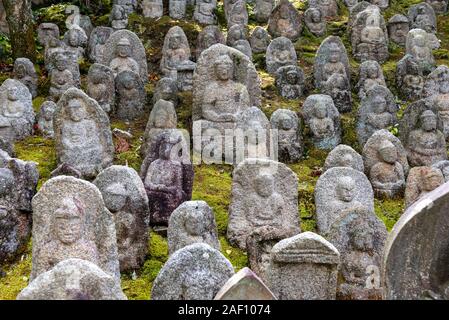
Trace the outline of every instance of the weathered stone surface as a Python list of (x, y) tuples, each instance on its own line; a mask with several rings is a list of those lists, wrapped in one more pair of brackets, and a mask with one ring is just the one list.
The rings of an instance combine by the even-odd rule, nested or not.
[(267, 48), (271, 42), (271, 37), (267, 31), (267, 30), (259, 26), (257, 26), (252, 32), (249, 40), (251, 47), (253, 53), (265, 53), (267, 49)]
[(148, 76), (146, 56), (145, 50), (141, 41), (136, 34), (128, 30), (118, 30), (111, 35), (107, 41), (104, 48), (102, 58), (100, 61), (101, 64), (108, 66), (113, 70), (115, 76), (117, 76), (121, 71), (130, 70), (139, 74), (144, 83), (148, 82)]
[(86, 46), (87, 48), (88, 37), (85, 31), (80, 26), (76, 25), (72, 25), (68, 31), (64, 35), (64, 42), (67, 50), (72, 51), (76, 55), (78, 59), (83, 58), (85, 51)]
[(344, 215), (346, 211), (366, 210), (374, 214), (374, 201), (373, 190), (369, 181), (364, 173), (348, 167), (334, 167), (329, 169), (320, 176), (315, 187), (315, 200), (317, 223), (318, 230), (320, 234), (325, 235), (328, 233), (334, 223)]
[(396, 14), (388, 20), (387, 28), (388, 28), (389, 39), (395, 43), (402, 46), (405, 46), (406, 41), (406, 37), (409, 30), (409, 21), (407, 17), (401, 14)]
[(281, 0), (276, 6), (271, 13), (268, 23), (268, 31), (273, 38), (283, 36), (288, 38), (293, 41), (296, 41), (300, 36), (302, 29), (302, 17), (296, 9), (289, 0)]
[(234, 43), (233, 47), (243, 53), (250, 58), (251, 61), (252, 59), (252, 49), (250, 44), (248, 40), (244, 39), (240, 40), (238, 40)]
[(71, 29), (73, 26), (77, 26), (83, 29), (87, 36), (88, 38), (94, 27), (91, 21), (89, 16), (80, 14), (80, 9), (78, 6), (74, 5), (68, 5), (65, 10), (65, 14), (69, 16), (65, 19), (65, 24), (67, 28), (67, 29)]
[(363, 207), (354, 207), (344, 210), (338, 220), (336, 220), (325, 237), (330, 242), (337, 248), (340, 253), (341, 261), (338, 280), (337, 299), (348, 300), (378, 300), (382, 298), (381, 275), (382, 256), (386, 239), (388, 234), (384, 223), (375, 215), (374, 211)]
[(266, 68), (269, 74), (273, 74), (281, 67), (289, 65), (297, 66), (297, 56), (293, 44), (291, 40), (285, 37), (279, 37), (274, 39), (273, 39), (267, 48), (266, 55)]
[(182, 28), (178, 26), (174, 26), (168, 30), (165, 36), (164, 43), (162, 50), (162, 58), (160, 64), (160, 68), (163, 74), (168, 77), (176, 78), (178, 66), (187, 61), (189, 61), (191, 54), (189, 44), (186, 36)]
[(381, 63), (388, 59), (389, 55), (388, 50), (388, 34), (385, 21), (379, 9), (376, 5), (369, 5), (363, 8), (361, 4), (356, 11), (356, 5), (351, 12), (350, 23), (349, 21), (352, 47), (353, 54), (355, 59), (362, 62), (368, 60), (375, 60)]
[(34, 65), (29, 59), (25, 58), (17, 58), (14, 63), (14, 70), (13, 68), (14, 79), (18, 80), (28, 88), (33, 98), (37, 97), (37, 87), (38, 77), (35, 70)]
[(334, 300), (336, 295), (338, 267), (340, 262), (340, 255), (337, 249), (329, 242), (319, 235), (311, 232), (305, 232), (286, 239), (282, 240), (273, 247), (270, 256), (270, 264), (268, 270), (268, 283), (277, 297), (281, 300)]
[(277, 300), (273, 293), (270, 290), (256, 274), (249, 269), (250, 268), (245, 267), (238, 272), (228, 280), (225, 284), (220, 290), (215, 297), (214, 300)]
[(317, 51), (314, 66), (314, 72), (315, 86), (333, 98), (336, 108), (341, 112), (351, 111), (352, 107), (350, 88), (350, 79), (349, 62), (346, 50), (340, 38), (336, 36), (328, 36), (321, 44)]
[(444, 181), (446, 182), (449, 181), (449, 161), (447, 160), (443, 160), (432, 165), (432, 168), (436, 168), (436, 169), (440, 170), (444, 177)]
[(351, 11), (353, 7), (357, 5), (359, 2), (359, 0), (344, 0), (344, 4), (346, 5), (349, 10), (350, 11)]
[(125, 29), (127, 28), (128, 24), (128, 14), (125, 7), (121, 5), (113, 5), (110, 16), (109, 17), (109, 21), (111, 26), (114, 31)]
[(358, 95), (361, 100), (365, 98), (369, 90), (374, 87), (378, 85), (382, 86), (387, 87), (383, 73), (382, 69), (378, 62), (373, 60), (367, 60), (360, 65), (359, 72), (359, 79), (357, 84), (356, 89), (358, 89)]
[(308, 96), (303, 105), (302, 112), (302, 116), (310, 131), (312, 141), (317, 148), (324, 149), (332, 149), (340, 143), (341, 139), (341, 130), (340, 115), (330, 96), (322, 94), (314, 94)]
[(59, 101), (54, 116), (54, 131), (57, 156), (59, 164), (66, 164), (80, 171), (85, 178), (93, 178), (105, 168), (112, 164), (114, 152), (114, 148), (110, 126), (109, 119), (107, 115), (95, 100), (89, 97), (79, 89), (71, 88), (65, 92)]
[(319, 37), (324, 35), (326, 32), (327, 23), (324, 16), (319, 8), (313, 7), (309, 7), (304, 13), (304, 20), (305, 24), (310, 32), (314, 35)]
[(401, 96), (406, 99), (414, 101), (421, 98), (422, 93), (425, 79), (423, 73), (423, 69), (418, 61), (415, 57), (410, 54), (406, 54), (397, 64), (396, 71), (396, 85), (398, 89)]
[(50, 80), (51, 84), (49, 92), (50, 97), (53, 101), (57, 102), (64, 93), (70, 88), (75, 87), (79, 87), (80, 83), (79, 76), (79, 67), (78, 70), (78, 74), (74, 74), (73, 60), (73, 56), (67, 54), (67, 52), (55, 52), (51, 58), (54, 62), (54, 66), (52, 69), (50, 74), (51, 78)]
[(294, 65), (289, 65), (278, 68), (275, 74), (275, 84), (281, 96), (286, 99), (296, 99), (301, 97), (304, 95), (305, 87), (305, 78), (303, 70), (299, 67)]
[(168, 101), (172, 103), (174, 107), (177, 107), (179, 101), (178, 96), (178, 89), (176, 81), (174, 79), (167, 77), (162, 77), (156, 84), (154, 89), (152, 101), (153, 101), (153, 105), (157, 103), (160, 99)]
[(426, 0), (426, 3), (430, 4), (434, 10), (435, 13), (438, 14), (444, 14), (446, 11), (447, 13), (448, 5), (448, 1), (446, 0)]
[(38, 130), (40, 130), (43, 134), (45, 136), (53, 138), (54, 134), (53, 121), (53, 116), (57, 107), (57, 105), (52, 101), (46, 101), (41, 105), (40, 110), (38, 116), (37, 124)]
[(9, 34), (9, 27), (6, 18), (6, 11), (4, 10), (3, 3), (0, 3), (0, 32), (5, 34)]
[(121, 289), (112, 276), (106, 273), (95, 264), (89, 261), (80, 259), (72, 258), (60, 262), (48, 271), (41, 274), (17, 295), (17, 300), (127, 300)]
[[(215, 44), (203, 52), (198, 60), (194, 75), (192, 117), (193, 121), (204, 119), (212, 121), (217, 121), (216, 117), (209, 117), (205, 111), (209, 108), (215, 112), (226, 113), (229, 108), (236, 104), (234, 95), (239, 93), (240, 97), (240, 101), (239, 105), (243, 107), (254, 106), (260, 106), (261, 102), (261, 97), (260, 80), (256, 70), (253, 64), (247, 56), (237, 50), (221, 44)], [(222, 75), (217, 71), (226, 67), (228, 71), (227, 76), (221, 79)], [(219, 121), (231, 121), (227, 118)], [(228, 113), (233, 113), (231, 109)], [(233, 118), (234, 123), (237, 118)]]
[(419, 202), (407, 209), (394, 226), (387, 240), (383, 264), (384, 295), (385, 299), (415, 300), (420, 299), (442, 299), (446, 300), (449, 298), (447, 276), (448, 260), (447, 249), (449, 245), (449, 240), (447, 236), (447, 230), (449, 226), (448, 206), (449, 184), (445, 184), (423, 197)]
[(113, 5), (118, 5), (123, 6), (126, 10), (127, 13), (130, 14), (136, 11), (136, 10), (138, 6), (138, 0), (113, 0)]
[(186, 11), (186, 0), (169, 0), (169, 16), (173, 19), (182, 19), (185, 17)]
[(436, 33), (437, 29), (437, 21), (436, 17), (435, 12), (432, 7), (432, 6), (425, 2), (423, 2), (410, 6), (408, 13), (408, 18), (410, 25), (410, 29), (418, 28), (430, 33)]
[(140, 175), (144, 183), (150, 203), (150, 220), (153, 225), (167, 225), (171, 213), (182, 203), (191, 199), (192, 193), (194, 172), (193, 167), (190, 161), (190, 154), (185, 148), (185, 138), (179, 130), (163, 131), (158, 137), (157, 141), (154, 145), (154, 151), (148, 153), (142, 165)]
[(202, 52), (207, 49), (213, 45), (218, 43), (225, 44), (226, 41), (224, 36), (219, 27), (214, 25), (209, 25), (211, 26), (206, 26), (198, 35), (197, 40), (196, 51), (196, 56), (197, 60), (198, 60)]
[(300, 232), (299, 220), (297, 213), (297, 178), (293, 171), (283, 164), (272, 160), (264, 159), (246, 159), (237, 166), (233, 173), (233, 181), (231, 195), (231, 203), (229, 207), (229, 220), (227, 233), (227, 237), (230, 242), (242, 249), (246, 249), (246, 242), (248, 234), (256, 228), (268, 226), (283, 230), (285, 233)]
[(402, 195), (405, 187), (405, 178), (407, 177), (409, 169), (406, 152), (399, 139), (386, 130), (384, 128), (373, 133), (366, 143), (363, 149), (363, 155), (365, 167), (365, 171), (373, 187), (376, 196), (381, 197), (386, 197), (390, 198)]
[(215, 0), (200, 0), (196, 1), (194, 13), (193, 17), (195, 21), (196, 21), (200, 24), (208, 25), (212, 25), (216, 24), (217, 20), (215, 13), (215, 12), (217, 5), (217, 1)]
[(276, 4), (276, 0), (255, 0), (254, 9), (255, 20), (261, 23), (267, 23), (273, 10)]
[(438, 48), (439, 44), (434, 35), (425, 31), (422, 29), (411, 29), (407, 35), (406, 42), (406, 53), (414, 57), (422, 70), (424, 74), (429, 74), (435, 67), (436, 63), (433, 54), (432, 50)]
[(36, 163), (32, 162), (28, 162), (12, 158), (1, 149), (0, 160), (0, 265), (4, 265), (9, 262), (14, 262), (19, 255), (25, 250), (31, 234), (32, 215), (31, 200), (35, 193), (39, 177)]
[[(46, 68), (51, 76), (52, 72), (56, 69), (67, 70), (72, 73), (74, 86), (79, 88), (81, 83), (80, 78), (80, 71), (79, 67), (78, 58), (76, 52), (70, 50), (66, 50), (63, 44), (58, 42), (60, 40), (52, 39), (51, 38), (49, 46), (46, 51)], [(53, 42), (54, 41), (59, 44), (56, 47), (52, 48)], [(59, 67), (58, 69), (58, 64), (65, 67)], [(61, 77), (65, 79), (65, 76)]]
[(364, 165), (362, 156), (349, 146), (344, 144), (340, 144), (334, 148), (327, 156), (324, 164), (323, 171), (327, 170), (334, 167), (345, 167), (352, 168), (357, 171), (364, 172)]
[(14, 145), (6, 140), (0, 136), (0, 149), (2, 156), (0, 156), (1, 161), (3, 161), (5, 157), (9, 159), (9, 156), (14, 156), (15, 154), (14, 149)]
[(114, 165), (102, 171), (93, 182), (98, 188), (102, 194), (106, 208), (113, 214), (115, 223), (120, 270), (121, 272), (139, 269), (143, 264), (148, 250), (149, 224), (149, 211), (148, 198), (143, 183), (138, 174), (134, 169), (127, 167)]
[(149, 18), (159, 18), (163, 16), (163, 1), (161, 0), (142, 0), (140, 4), (142, 11), (143, 16)]
[(411, 169), (407, 179), (405, 193), (405, 207), (407, 208), (417, 201), (423, 198), (427, 194), (435, 189), (441, 185), (445, 183), (444, 177), (442, 173), (439, 169), (432, 167), (421, 166), (419, 167), (415, 167)]
[(358, 111), (357, 127), (356, 128), (358, 141), (360, 146), (364, 146), (369, 137), (377, 130), (388, 129), (397, 124), (397, 118), (396, 113), (399, 109), (396, 103), (393, 95), (388, 88), (380, 85), (376, 85), (368, 90), (364, 99), (362, 99), (360, 107)]
[(145, 104), (146, 95), (145, 92), (144, 84), (139, 75), (139, 74), (129, 70), (125, 70), (118, 74), (115, 79), (115, 89), (117, 96), (117, 100), (115, 114), (119, 119), (126, 120), (133, 120), (143, 115)]
[(114, 31), (112, 28), (101, 26), (94, 28), (89, 38), (88, 51), (90, 60), (94, 62), (99, 62), (102, 60), (102, 56), (104, 49), (106, 43), (110, 36)]
[(95, 99), (104, 111), (109, 114), (113, 112), (115, 108), (115, 88), (114, 75), (112, 71), (109, 67), (97, 63), (91, 64), (88, 74), (88, 78), (87, 93), (91, 98)]
[(279, 161), (286, 163), (294, 163), (299, 161), (302, 157), (304, 148), (301, 133), (301, 129), (299, 119), (296, 113), (290, 110), (284, 109), (277, 109), (272, 115), (270, 120), (271, 124), (271, 129), (276, 129), (278, 142), (276, 151), (275, 152), (278, 156)]
[(34, 111), (32, 107), (32, 95), (26, 86), (19, 81), (14, 79), (6, 79), (0, 87), (0, 137), (8, 142), (13, 143), (18, 140), (24, 139), (32, 134), (35, 117)]
[(256, 228), (248, 234), (246, 241), (246, 250), (248, 255), (249, 265), (252, 270), (265, 282), (267, 281), (267, 272), (270, 261), (270, 254), (273, 246), (280, 241), (284, 239), (298, 234), (298, 230), (291, 229), (287, 230), (278, 228), (274, 226), (265, 226)]
[(96, 186), (86, 181), (67, 176), (59, 176), (47, 181), (32, 200), (33, 218), (32, 241), (33, 245), (32, 260), (32, 268), (30, 279), (32, 281), (41, 274), (51, 269), (60, 262), (70, 258), (76, 258), (89, 261), (97, 265), (108, 274), (119, 284), (120, 282), (119, 263), (117, 249), (116, 231), (113, 216), (106, 208), (101, 194)]
[(152, 300), (210, 300), (214, 298), (220, 289), (228, 280), (235, 273), (231, 263), (217, 250), (204, 243), (195, 243), (179, 250), (172, 254), (159, 273), (154, 282), (151, 294)]
[(47, 47), (48, 43), (51, 38), (59, 39), (60, 35), (59, 27), (56, 24), (52, 23), (42, 23), (38, 26), (37, 33), (37, 37), (38, 41), (42, 46)]
[(226, 39), (226, 45), (227, 45), (231, 47), (239, 40), (247, 40), (248, 32), (247, 27), (248, 26), (244, 25), (237, 24), (232, 26), (228, 29), (228, 31)]
[(444, 134), (438, 128), (438, 118), (426, 99), (421, 99), (409, 105), (405, 110), (402, 118), (399, 123), (399, 128), (400, 138), (407, 151), (408, 159), (410, 166), (430, 166), (434, 163), (447, 159), (447, 154)]
[(220, 244), (218, 238), (217, 228), (213, 212), (209, 205), (204, 201), (186, 201), (173, 211), (170, 217), (168, 227), (167, 234), (169, 253), (171, 255), (178, 250), (189, 245), (196, 243), (206, 243), (215, 249), (220, 250)]
[(430, 73), (426, 76), (422, 95), (424, 98), (433, 97), (437, 99), (434, 103), (441, 104), (438, 109), (446, 109), (441, 105), (446, 104), (447, 96), (449, 89), (449, 68), (445, 65), (440, 65)]
[(225, 12), (227, 20), (227, 24), (228, 28), (236, 24), (244, 25), (244, 26), (248, 25), (248, 14), (246, 6), (246, 1), (244, 0), (228, 0), (224, 2), (228, 4), (226, 5), (225, 6)]
[(323, 18), (329, 18), (334, 17), (338, 15), (338, 6), (336, 1), (334, 0), (310, 0), (308, 4), (310, 9), (311, 8), (316, 8), (320, 10), (323, 16)]

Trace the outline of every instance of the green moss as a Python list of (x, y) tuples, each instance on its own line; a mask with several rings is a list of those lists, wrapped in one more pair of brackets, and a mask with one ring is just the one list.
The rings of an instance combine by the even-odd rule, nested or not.
[(231, 262), (234, 267), (236, 272), (245, 267), (248, 266), (248, 260), (246, 252), (245, 252), (238, 248), (231, 246), (227, 240), (225, 236), (220, 236), (219, 241), (220, 239), (221, 251), (226, 258)]
[(25, 288), (28, 284), (29, 276), (31, 272), (31, 242), (30, 242), (27, 249), (26, 253), (22, 257), (20, 261), (13, 265), (7, 266), (4, 270), (5, 276), (0, 278), (0, 300), (15, 300), (20, 291)]
[(38, 163), (38, 169), (40, 176), (38, 186), (38, 190), (44, 182), (50, 178), (50, 174), (57, 166), (56, 152), (53, 140), (44, 138), (40, 136), (31, 136), (15, 144), (15, 149), (17, 157), (23, 160), (28, 161), (33, 161)]
[(396, 222), (400, 217), (404, 211), (404, 203), (403, 199), (382, 199), (384, 200), (375, 199), (375, 211), (377, 216), (384, 222), (386, 226), (388, 231), (390, 231)]
[(46, 98), (41, 96), (39, 96), (34, 99), (33, 100), (33, 108), (35, 113), (38, 113), (40, 110), (41, 105), (46, 101)]

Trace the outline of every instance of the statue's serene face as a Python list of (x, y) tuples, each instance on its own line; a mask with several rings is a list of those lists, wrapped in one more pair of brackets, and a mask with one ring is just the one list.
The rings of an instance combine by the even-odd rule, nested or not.
[(367, 70), (367, 74), (368, 78), (372, 79), (376, 79), (378, 76), (378, 70), (376, 66), (375, 65), (371, 65)]
[(387, 104), (386, 99), (381, 96), (378, 96), (374, 98), (372, 106), (373, 108), (374, 113), (379, 114), (386, 112)]
[(288, 117), (284, 117), (281, 122), (281, 126), (280, 126), (282, 130), (289, 130), (293, 128), (294, 128), (294, 120), (292, 118)]
[(44, 108), (42, 111), (43, 118), (47, 121), (51, 121), (53, 117), (54, 112), (53, 108)]
[(439, 89), (441, 94), (445, 94), (449, 93), (449, 80), (447, 76), (443, 78), (442, 78), (439, 83)]
[(185, 228), (188, 234), (192, 236), (201, 236), (204, 231), (204, 228), (202, 219), (201, 215), (197, 212), (192, 212), (194, 213), (189, 214), (185, 222)]
[(12, 101), (16, 101), (20, 98), (19, 97), (18, 91), (19, 91), (17, 87), (11, 87), (7, 89), (7, 92), (8, 100)]
[(352, 244), (354, 248), (354, 249), (363, 251), (372, 249), (373, 248), (374, 236), (373, 232), (369, 226), (368, 224), (363, 224), (363, 227), (361, 226), (357, 228), (353, 231), (352, 238)]
[(116, 190), (110, 189), (112, 190), (106, 190), (103, 194), (104, 201), (106, 206), (110, 211), (114, 213), (119, 211), (124, 207), (126, 202), (127, 196), (125, 193), (120, 193), (116, 192), (117, 188)]
[(62, 71), (66, 69), (67, 67), (67, 59), (63, 56), (62, 55), (58, 57), (55, 62), (55, 67), (56, 65), (57, 70)]
[(422, 121), (422, 129), (426, 131), (432, 131), (436, 129), (437, 125), (437, 120), (436, 116), (426, 116), (421, 119)]
[(354, 198), (355, 194), (354, 190), (355, 188), (355, 184), (353, 180), (349, 177), (344, 177), (339, 180), (336, 191), (337, 191), (337, 195), (340, 200), (346, 202), (351, 202)]
[(82, 103), (82, 102), (77, 99), (74, 99), (69, 102), (68, 107), (68, 111), (70, 119), (75, 122), (78, 122), (84, 119), (85, 119), (86, 115), (86, 111)]
[(232, 68), (233, 68), (232, 64), (224, 62), (220, 62), (216, 64), (215, 69), (215, 73), (218, 79), (224, 81), (231, 79), (232, 75)]
[(169, 122), (169, 115), (167, 111), (162, 109), (159, 109), (156, 115), (154, 122), (154, 126), (157, 128), (164, 128), (166, 127), (168, 122)]
[(340, 58), (340, 52), (339, 48), (335, 45), (332, 45), (330, 49), (329, 61), (332, 63), (334, 63), (339, 62)]
[(69, 42), (71, 46), (78, 46), (79, 42), (79, 35), (77, 30), (73, 29), (69, 32)]
[(315, 114), (316, 118), (321, 119), (323, 119), (327, 117), (327, 110), (326, 106), (322, 103), (318, 103), (315, 109)]
[(169, 40), (169, 48), (172, 49), (177, 49), (181, 47), (181, 36), (177, 34), (174, 34)]
[(271, 196), (274, 192), (274, 180), (273, 176), (269, 175), (260, 175), (260, 176), (256, 178), (255, 185), (255, 189), (258, 194), (262, 197), (267, 197)]
[(299, 77), (298, 73), (294, 71), (291, 71), (287, 73), (286, 78), (287, 82), (292, 85), (297, 83), (299, 78)]
[(424, 47), (426, 43), (425, 38), (422, 36), (418, 36), (415, 38), (415, 42), (416, 46), (420, 47)]
[(119, 57), (125, 58), (129, 56), (130, 56), (131, 51), (131, 47), (128, 45), (121, 44), (117, 46), (117, 53)]
[(312, 22), (317, 23), (321, 22), (321, 12), (318, 10), (313, 10), (312, 15), (311, 13), (311, 18)]
[(393, 144), (391, 146), (383, 148), (379, 150), (379, 154), (381, 158), (385, 162), (390, 164), (394, 164), (397, 161), (398, 157), (397, 151)]
[(21, 64), (21, 65), (18, 66), (16, 72), (16, 76), (19, 78), (23, 78), (27, 75), (25, 66)]

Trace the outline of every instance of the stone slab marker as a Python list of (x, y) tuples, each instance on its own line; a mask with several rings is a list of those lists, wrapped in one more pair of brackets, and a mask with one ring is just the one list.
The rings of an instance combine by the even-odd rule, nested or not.
[(270, 266), (268, 272), (268, 284), (276, 296), (281, 300), (326, 300), (335, 299), (337, 287), (337, 271), (340, 259), (339, 251), (329, 242), (317, 234), (310, 232), (305, 232), (281, 241), (274, 246), (271, 253)]
[(255, 273), (250, 270), (249, 268), (245, 267), (238, 272), (226, 282), (227, 283), (223, 286), (213, 300), (277, 300), (273, 293), (270, 290)]
[(121, 289), (112, 276), (106, 273), (93, 263), (85, 260), (77, 259), (68, 259), (59, 263), (52, 269), (40, 275), (18, 294), (17, 300), (127, 300)]
[(384, 299), (449, 299), (449, 257), (448, 253), (449, 243), (448, 231), (449, 227), (449, 184), (444, 184), (424, 197), (409, 208), (396, 223), (386, 242), (383, 267), (384, 290)]

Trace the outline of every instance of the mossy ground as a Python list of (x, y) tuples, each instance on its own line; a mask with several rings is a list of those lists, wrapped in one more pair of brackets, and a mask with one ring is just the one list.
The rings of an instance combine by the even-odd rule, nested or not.
[[(229, 245), (226, 236), (232, 179), (232, 167), (225, 165), (200, 165), (195, 167), (195, 176), (192, 199), (197, 200), (205, 200), (213, 208), (217, 224), (222, 252), (232, 263), (237, 270), (247, 265), (248, 260), (245, 252)], [(131, 15), (129, 21), (130, 29), (137, 33), (143, 42), (147, 53), (149, 65), (149, 83), (146, 87), (149, 107), (155, 83), (160, 77), (158, 69), (164, 37), (170, 26), (179, 25), (184, 29), (189, 40), (193, 54), (196, 43), (196, 38), (201, 27), (191, 21), (178, 21), (165, 17), (158, 19), (146, 19), (138, 15)], [(314, 188), (322, 169), (327, 152), (313, 148), (310, 144), (306, 144), (305, 156), (303, 160), (289, 166), (299, 177), (298, 196), (298, 214), (301, 218), (301, 227), (303, 231), (316, 231), (314, 196)], [(143, 267), (134, 273), (122, 274), (122, 287), (129, 299), (149, 299), (153, 282), (168, 257), (167, 239), (152, 231), (149, 243), (149, 251)], [(305, 27), (302, 36), (295, 44), (298, 57), (298, 63), (306, 73), (308, 94), (314, 93), (312, 70), (316, 51), (324, 38), (329, 35), (337, 35), (341, 37), (350, 55), (351, 47), (347, 31), (348, 10), (339, 0), (340, 16), (329, 21), (326, 35), (320, 38), (314, 37)], [(15, 144), (16, 155), (21, 159), (36, 161), (41, 177), (38, 188), (50, 177), (50, 172), (56, 168), (56, 155), (53, 141), (37, 135)], [(263, 96), (261, 108), (269, 118), (276, 109), (285, 108), (299, 113), (304, 99), (286, 100), (279, 96), (274, 84), (274, 79), (263, 70), (265, 65), (265, 55), (254, 55), (254, 61), (259, 73), (262, 83)], [(0, 277), (0, 299), (13, 299), (27, 285), (31, 267), (31, 241), (20, 262), (2, 267), (5, 274)], [(129, 150), (116, 153), (114, 164), (128, 165), (138, 171), (142, 160), (139, 154), (143, 134), (148, 116), (147, 112), (139, 120), (128, 123), (111, 119), (111, 127), (127, 131), (133, 134), (134, 138), (129, 142)], [(403, 198), (390, 200), (375, 200), (375, 212), (390, 230), (404, 210)], [(360, 152), (361, 148), (357, 142), (355, 131), (356, 114), (360, 102), (354, 93), (354, 111), (342, 116), (343, 142)], [(65, 32), (65, 8), (69, 2), (65, 2), (48, 8), (43, 8), (36, 11), (37, 22), (55, 22), (61, 27), (61, 33)], [(434, 53), (439, 64), (449, 64), (449, 19), (447, 14), (438, 18), (438, 36), (441, 40), (442, 48)], [(404, 55), (404, 48), (390, 44), (390, 58), (382, 66), (389, 88), (396, 94), (394, 75), (397, 61)], [(36, 113), (48, 93), (49, 79), (43, 67), (42, 48), (39, 48), (37, 71), (39, 75), (39, 96), (32, 102)], [(177, 110), (178, 126), (185, 129), (191, 129), (191, 93), (180, 94), (180, 104)], [(390, 6), (384, 13), (386, 20), (397, 13), (406, 14), (409, 6), (422, 0), (390, 0)], [(0, 84), (11, 75), (12, 65), (12, 57), (6, 57), (0, 65)], [(108, 18), (106, 7), (94, 14), (87, 11), (95, 25), (107, 24)], [(226, 30), (223, 8), (221, 1), (216, 10), (221, 30)], [(351, 83), (356, 83), (359, 63), (350, 58), (351, 70)], [(90, 65), (88, 61), (81, 61), (81, 67), (83, 86), (85, 86), (85, 76)], [(249, 5), (250, 31), (256, 26), (251, 4)], [(306, 1), (294, 0), (294, 6), (303, 12), (306, 7)], [(402, 110), (408, 103), (398, 100)], [(191, 17), (192, 9), (187, 16)]]

